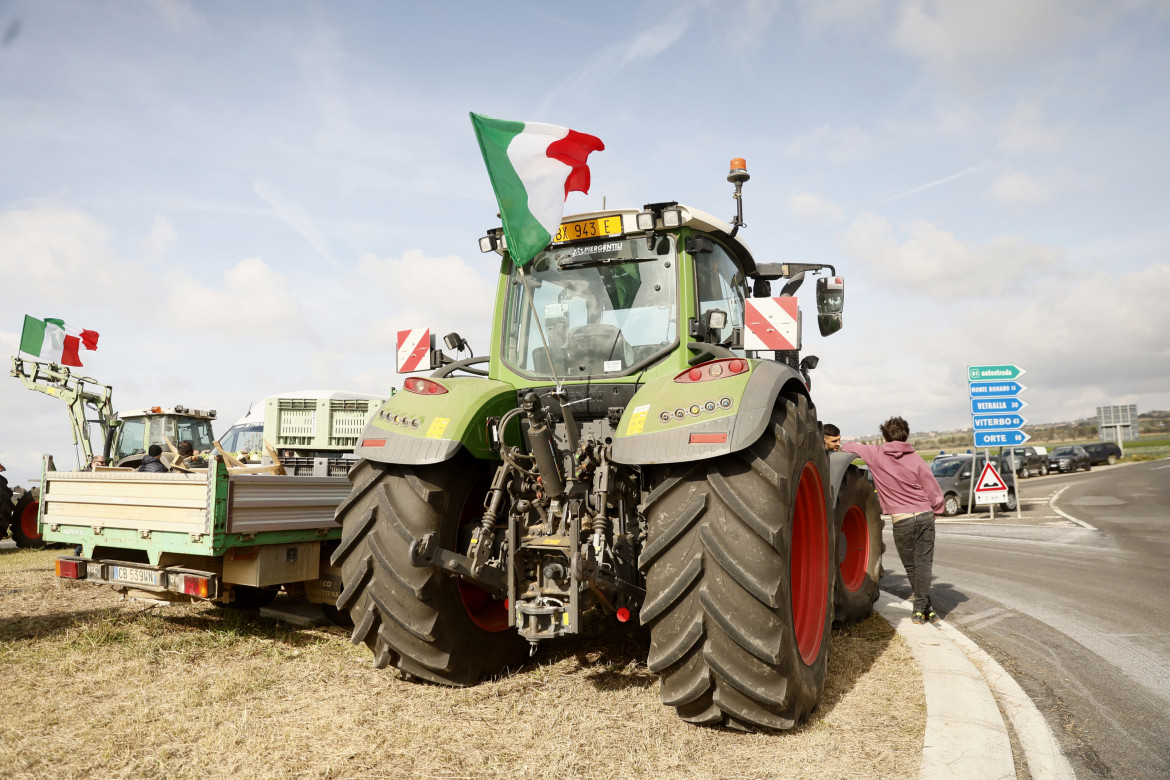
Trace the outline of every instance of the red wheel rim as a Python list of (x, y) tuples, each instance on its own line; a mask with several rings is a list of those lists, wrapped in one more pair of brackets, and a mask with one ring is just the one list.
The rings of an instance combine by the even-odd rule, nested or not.
[(37, 525), (39, 502), (33, 501), (24, 507), (19, 521), (22, 534), (28, 539), (32, 541), (38, 541), (42, 538), (38, 531)]
[[(458, 579), (458, 587), (461, 600), (470, 619), (480, 629), (490, 632), (499, 632), (508, 630), (508, 613), (505, 600), (496, 598), (489, 592), (463, 579)], [(479, 525), (483, 512), (483, 504), (490, 482), (490, 477), (486, 477), (478, 482), (470, 492), (463, 506), (460, 517), (460, 529), (469, 524)], [(457, 534), (456, 539), (461, 538), (462, 534)]]
[(793, 513), (793, 529), (790, 556), (791, 601), (795, 636), (799, 653), (804, 663), (809, 666), (817, 657), (822, 644), (827, 607), (829, 566), (828, 546), (828, 534), (822, 484), (819, 472), (811, 462), (805, 465), (800, 476)]
[(848, 508), (842, 522), (842, 532), (845, 538), (846, 554), (840, 566), (842, 581), (848, 591), (855, 592), (860, 588), (865, 578), (869, 556), (869, 538), (867, 518), (863, 510), (855, 504)]

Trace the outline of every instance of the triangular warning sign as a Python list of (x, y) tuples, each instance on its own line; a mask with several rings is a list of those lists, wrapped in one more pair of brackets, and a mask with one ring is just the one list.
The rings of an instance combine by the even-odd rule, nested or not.
[(1005, 491), (1007, 487), (1000, 475), (989, 461), (985, 466), (980, 476), (975, 488), (976, 493), (998, 492)]

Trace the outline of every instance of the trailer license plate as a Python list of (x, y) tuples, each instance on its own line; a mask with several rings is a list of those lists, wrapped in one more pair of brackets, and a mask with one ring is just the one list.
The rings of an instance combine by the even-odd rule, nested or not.
[(109, 580), (130, 584), (160, 586), (161, 572), (154, 570), (133, 567), (109, 566)]
[(561, 224), (554, 239), (554, 243), (579, 240), (603, 236), (622, 234), (622, 220), (620, 214), (611, 216)]

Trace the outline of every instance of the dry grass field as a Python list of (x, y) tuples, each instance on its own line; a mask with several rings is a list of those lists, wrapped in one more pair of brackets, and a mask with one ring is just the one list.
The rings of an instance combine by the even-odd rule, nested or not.
[(786, 734), (746, 734), (688, 726), (658, 701), (657, 680), (644, 666), (648, 642), (643, 632), (622, 632), (597, 623), (587, 634), (548, 647), (516, 674), (467, 689), (450, 689), (402, 681), (392, 672), (374, 670), (367, 649), (352, 647), (342, 629), (299, 629), (249, 613), (198, 605), (155, 606), (121, 598), (108, 588), (58, 580), (51, 573), (56, 551), (0, 551), (0, 778), (625, 778), (901, 778), (917, 776), (925, 718), (921, 676), (908, 648), (879, 616), (834, 634), (826, 698), (807, 724)]

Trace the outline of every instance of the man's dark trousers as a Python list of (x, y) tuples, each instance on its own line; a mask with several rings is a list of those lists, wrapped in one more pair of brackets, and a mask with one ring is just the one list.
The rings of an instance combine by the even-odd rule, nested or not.
[(933, 512), (927, 511), (893, 523), (893, 534), (897, 550), (912, 589), (913, 611), (925, 614), (932, 608), (930, 594), (933, 554), (935, 538), (935, 517)]

